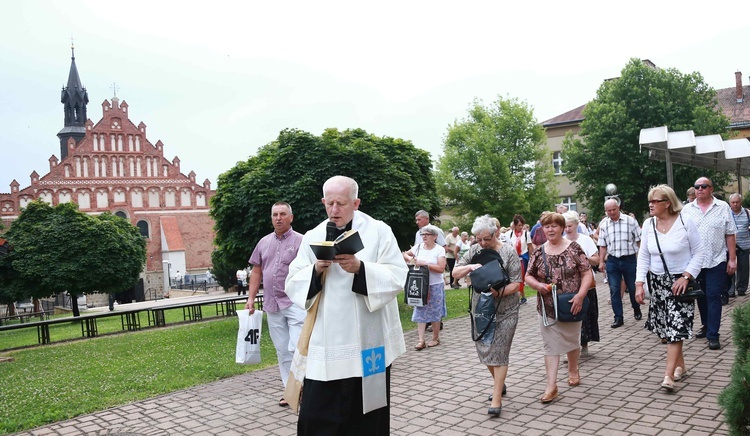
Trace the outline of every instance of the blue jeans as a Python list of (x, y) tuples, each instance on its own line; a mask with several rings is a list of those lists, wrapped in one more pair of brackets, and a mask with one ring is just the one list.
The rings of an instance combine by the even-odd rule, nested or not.
[(706, 295), (707, 296), (697, 299), (697, 303), (699, 310), (702, 325), (707, 326), (707, 331), (706, 338), (710, 340), (714, 339), (718, 340), (722, 309), (721, 301), (720, 297), (725, 288), (727, 280), (726, 269), (726, 262), (723, 262), (711, 268), (703, 268), (697, 278)]
[(606, 264), (606, 270), (610, 292), (610, 296), (613, 313), (615, 318), (623, 318), (623, 302), (620, 294), (621, 286), (621, 280), (624, 280), (630, 299), (633, 309), (641, 307), (635, 299), (635, 283), (637, 259), (636, 255), (624, 256), (619, 258), (609, 255)]

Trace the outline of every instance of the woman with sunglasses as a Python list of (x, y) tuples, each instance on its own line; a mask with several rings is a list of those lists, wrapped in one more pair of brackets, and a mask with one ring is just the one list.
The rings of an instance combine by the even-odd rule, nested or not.
[(666, 185), (658, 185), (650, 189), (648, 196), (650, 218), (645, 221), (642, 230), (642, 239), (638, 256), (636, 276), (636, 299), (639, 304), (644, 304), (645, 294), (644, 285), (647, 281), (651, 296), (648, 316), (645, 327), (667, 342), (667, 357), (665, 373), (661, 386), (670, 393), (675, 390), (675, 381), (679, 381), (687, 372), (683, 353), (683, 340), (693, 338), (694, 301), (677, 301), (674, 296), (684, 293), (689, 279), (699, 274), (703, 261), (703, 252), (701, 238), (696, 226), (688, 216), (681, 216), (682, 204), (672, 189)]

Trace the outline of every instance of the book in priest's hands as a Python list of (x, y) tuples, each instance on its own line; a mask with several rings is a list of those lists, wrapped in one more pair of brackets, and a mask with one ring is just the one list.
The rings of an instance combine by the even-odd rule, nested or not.
[(311, 243), (310, 246), (317, 259), (322, 260), (333, 260), (337, 254), (354, 254), (363, 249), (364, 247), (360, 236), (357, 230), (350, 230), (343, 233), (333, 241), (324, 241)]

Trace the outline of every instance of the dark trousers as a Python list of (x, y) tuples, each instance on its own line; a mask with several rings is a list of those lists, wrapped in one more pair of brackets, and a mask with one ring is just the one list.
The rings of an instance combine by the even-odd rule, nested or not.
[(738, 249), (736, 254), (737, 258), (737, 271), (731, 276), (729, 276), (729, 281), (727, 295), (731, 295), (733, 296), (739, 293), (743, 294), (747, 292), (748, 286), (748, 281), (750, 278), (750, 249), (741, 251)]
[(446, 260), (449, 272), (449, 285), (453, 285), (454, 281), (453, 274), (453, 270), (455, 265), (456, 259), (454, 258), (446, 258)]
[(706, 295), (697, 299), (697, 303), (702, 324), (707, 327), (706, 339), (714, 339), (719, 339), (719, 332), (722, 310), (721, 295), (725, 288), (727, 279), (726, 270), (726, 262), (722, 262), (715, 267), (702, 269), (697, 278)]
[(619, 258), (609, 255), (606, 264), (606, 270), (610, 292), (610, 296), (613, 313), (615, 318), (623, 318), (623, 302), (620, 294), (621, 288), (621, 280), (624, 280), (630, 299), (633, 309), (641, 307), (635, 299), (635, 281), (637, 260), (636, 255), (623, 256)]
[(297, 429), (297, 434), (307, 436), (340, 436), (356, 435), (371, 436), (387, 436), (390, 432), (390, 378), (391, 366), (387, 366), (386, 371), (387, 406), (370, 412), (366, 414), (362, 414), (362, 378), (358, 377), (325, 382), (305, 379)]

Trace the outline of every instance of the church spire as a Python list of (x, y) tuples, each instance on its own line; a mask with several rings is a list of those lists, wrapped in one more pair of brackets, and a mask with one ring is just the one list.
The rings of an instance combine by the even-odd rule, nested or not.
[(71, 65), (68, 77), (67, 86), (62, 88), (61, 97), (61, 102), (64, 106), (64, 128), (56, 135), (60, 138), (61, 152), (61, 161), (67, 157), (68, 151), (68, 139), (73, 137), (78, 144), (85, 136), (85, 129), (84, 125), (87, 119), (86, 108), (88, 101), (88, 94), (81, 82), (75, 62), (74, 46), (71, 42)]

